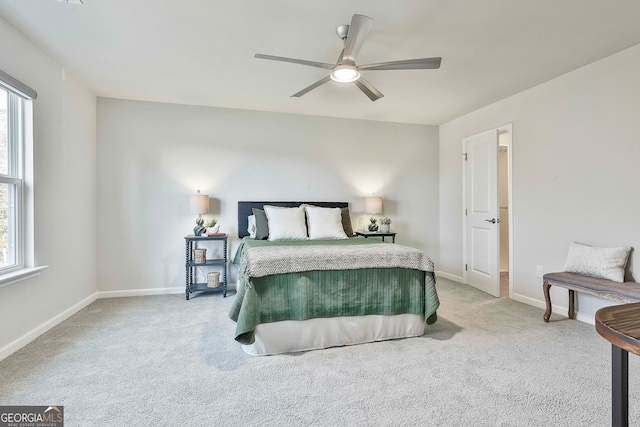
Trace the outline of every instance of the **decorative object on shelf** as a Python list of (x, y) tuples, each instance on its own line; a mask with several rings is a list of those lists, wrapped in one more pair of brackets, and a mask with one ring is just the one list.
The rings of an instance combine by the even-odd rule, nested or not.
[(204, 226), (204, 220), (201, 215), (204, 213), (208, 213), (209, 209), (209, 195), (200, 195), (200, 190), (198, 190), (198, 194), (190, 197), (190, 209), (191, 213), (198, 214), (198, 217), (196, 221), (196, 226), (193, 231), (195, 236), (200, 236), (207, 230)]
[(366, 212), (371, 213), (370, 224), (368, 225), (368, 229), (370, 232), (374, 232), (378, 231), (377, 221), (375, 218), (375, 214), (382, 213), (382, 197), (366, 197)]
[(383, 233), (388, 233), (390, 230), (391, 219), (386, 217), (381, 217), (379, 221), (380, 223), (380, 232)]
[(220, 285), (220, 273), (218, 272), (211, 272), (207, 273), (207, 287), (210, 288), (218, 288)]
[(206, 226), (206, 231), (208, 235), (213, 235), (218, 233), (220, 228), (220, 226), (216, 219), (213, 219), (207, 223)]
[(196, 263), (205, 263), (206, 261), (206, 249), (204, 248), (193, 249), (193, 261)]

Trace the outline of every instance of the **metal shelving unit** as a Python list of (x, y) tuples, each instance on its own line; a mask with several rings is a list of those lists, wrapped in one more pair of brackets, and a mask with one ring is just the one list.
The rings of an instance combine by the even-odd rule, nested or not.
[[(222, 290), (225, 298), (227, 294), (227, 256), (228, 236), (227, 234), (212, 236), (197, 236), (191, 235), (185, 236), (186, 250), (185, 258), (186, 286), (185, 292), (186, 300), (189, 300), (191, 293), (198, 292), (218, 291)], [(198, 243), (216, 241), (222, 242), (222, 258), (208, 258), (202, 263), (196, 263), (193, 258), (193, 250), (198, 248)], [(221, 270), (221, 275), (220, 286), (216, 288), (209, 288), (206, 282), (195, 282), (196, 278), (196, 269), (199, 267), (211, 267), (214, 272), (216, 268)]]

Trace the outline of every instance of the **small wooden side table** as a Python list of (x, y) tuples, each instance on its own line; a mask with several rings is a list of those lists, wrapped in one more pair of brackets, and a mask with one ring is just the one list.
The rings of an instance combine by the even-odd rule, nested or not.
[(395, 243), (395, 237), (397, 233), (395, 232), (389, 232), (385, 233), (379, 232), (356, 232), (355, 235), (360, 236), (362, 236), (366, 238), (371, 237), (381, 237), (383, 243), (384, 241), (385, 243), (385, 237), (391, 237), (392, 239), (392, 243)]
[(595, 324), (597, 332), (612, 344), (612, 427), (628, 427), (628, 351), (640, 356), (640, 303), (632, 303), (602, 308), (595, 313)]

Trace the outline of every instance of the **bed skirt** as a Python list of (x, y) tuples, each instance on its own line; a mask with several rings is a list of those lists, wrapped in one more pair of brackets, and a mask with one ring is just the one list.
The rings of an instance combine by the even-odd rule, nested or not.
[(290, 320), (259, 324), (255, 330), (255, 342), (249, 345), (243, 345), (243, 350), (249, 355), (270, 355), (313, 350), (409, 337), (422, 336), (425, 330), (425, 319), (423, 315), (413, 314), (400, 314), (390, 316), (376, 315), (339, 317), (331, 318), (319, 318), (297, 321)]

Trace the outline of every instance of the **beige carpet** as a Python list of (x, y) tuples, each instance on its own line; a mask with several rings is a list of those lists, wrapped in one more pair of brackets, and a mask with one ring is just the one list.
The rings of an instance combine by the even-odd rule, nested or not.
[(500, 296), (501, 298), (505, 297), (509, 298), (509, 273), (507, 272), (501, 272), (500, 275)]
[[(423, 337), (271, 357), (250, 357), (231, 339), (234, 327), (226, 314), (234, 294), (224, 300), (220, 294), (205, 294), (186, 301), (179, 295), (99, 300), (0, 363), (0, 405), (65, 405), (66, 426), (487, 426), (605, 426), (610, 424), (610, 345), (589, 325), (553, 315), (551, 324), (542, 322), (542, 311), (504, 298), (492, 298), (470, 287), (439, 279), (438, 288), (442, 302), (438, 321)], [(640, 425), (640, 357), (630, 356), (631, 424)]]

